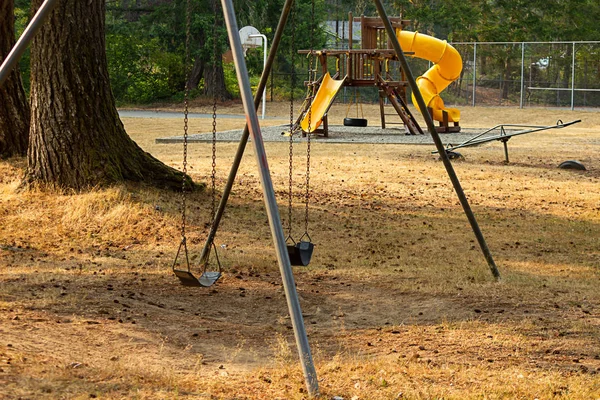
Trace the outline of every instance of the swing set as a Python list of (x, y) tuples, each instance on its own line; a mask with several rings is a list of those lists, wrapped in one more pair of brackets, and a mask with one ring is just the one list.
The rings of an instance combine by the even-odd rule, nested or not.
[[(260, 104), (282, 35), (293, 6), (294, 0), (286, 0), (273, 40), (271, 49), (257, 89), (252, 108), (251, 103), (252, 97), (233, 7), (231, 0), (222, 0), (222, 4), (247, 121), (219, 204), (215, 211), (214, 158), (212, 175), (213, 205), (211, 226), (200, 259), (201, 276), (197, 278), (191, 273), (185, 235), (185, 189), (182, 196), (182, 238), (173, 267), (174, 272), (184, 285), (210, 287), (221, 277), (221, 266), (214, 241), (217, 230), (225, 209), (248, 140), (251, 135), (258, 165), (260, 179), (286, 297), (309, 395), (318, 396), (318, 384), (293, 277), (291, 265), (308, 265), (315, 249), (308, 231), (308, 216), (310, 193), (310, 134), (307, 134), (307, 157), (305, 207), (305, 231), (298, 241), (294, 240), (292, 233), (293, 184), (293, 138), (300, 121), (294, 121), (294, 99), (292, 90), (290, 100), (289, 165), (288, 211), (287, 221), (288, 235), (284, 235), (267, 161), (256, 110)], [(388, 19), (380, 0), (374, 0), (382, 22), (416, 100), (426, 122), (428, 129), (441, 156), (443, 163), (493, 276), (498, 280), (500, 275), (489, 249), (450, 161), (446, 153), (431, 115), (427, 108), (395, 34), (394, 28)], [(312, 119), (312, 101), (315, 97), (316, 82), (320, 82), (321, 89), (328, 74), (324, 74), (319, 80), (315, 79), (316, 71), (309, 68), (309, 94), (303, 106), (302, 121), (306, 126), (305, 132), (312, 132), (315, 123)], [(186, 165), (187, 143), (187, 124), (184, 124), (184, 174)], [(187, 269), (177, 269), (177, 258), (183, 253)], [(215, 153), (216, 119), (213, 119), (213, 157)], [(295, 70), (291, 73), (292, 88), (295, 82)], [(309, 58), (317, 54), (309, 49)], [(311, 30), (311, 47), (314, 28), (314, 24)], [(215, 255), (211, 264), (211, 251)], [(314, 14), (314, 0), (311, 7)], [(187, 121), (187, 103), (185, 121)]]
[[(308, 213), (310, 194), (310, 143), (307, 152), (306, 188), (305, 197), (305, 231), (298, 242), (293, 239), (291, 233), (292, 220), (291, 215), (292, 195), (291, 174), (293, 150), (292, 135), (290, 135), (290, 186), (288, 196), (288, 238), (285, 237), (276, 200), (256, 110), (259, 106), (294, 0), (285, 1), (266, 64), (253, 101), (249, 80), (232, 0), (221, 0), (223, 12), (233, 56), (247, 123), (232, 164), (222, 196), (217, 206), (215, 181), (216, 153), (216, 101), (213, 105), (213, 167), (211, 175), (212, 193), (211, 225), (200, 259), (201, 276), (197, 277), (192, 273), (186, 238), (186, 178), (182, 184), (182, 216), (181, 231), (182, 237), (172, 269), (183, 285), (207, 287), (214, 285), (221, 276), (221, 265), (214, 240), (219, 224), (224, 212), (248, 140), (251, 135), (268, 218), (283, 282), (284, 291), (309, 396), (313, 397), (319, 395), (319, 386), (307, 337), (291, 265), (308, 265), (314, 248), (308, 232)], [(383, 7), (381, 0), (373, 0), (388, 38), (406, 76), (411, 89), (461, 204), (494, 278), (499, 279), (499, 273), (489, 249), (446, 152), (416, 81), (409, 67), (393, 27)], [(2, 85), (32, 39), (56, 4), (58, 0), (45, 0), (13, 48), (0, 67), (0, 85)], [(187, 156), (188, 102), (189, 88), (185, 89), (183, 169), (184, 177), (187, 178)], [(186, 35), (186, 60), (189, 60), (190, 20), (191, 0), (187, 0)], [(311, 119), (312, 112), (307, 112), (308, 133), (316, 122)], [(293, 95), (291, 97), (290, 130), (294, 130), (293, 117)], [(312, 0), (311, 21), (315, 21), (314, 14), (315, 4)], [(177, 261), (182, 256), (185, 267), (181, 267), (182, 262)], [(315, 28), (312, 22), (311, 38)], [(214, 26), (213, 35), (217, 32)], [(315, 54), (311, 49), (310, 54)]]
[[(211, 191), (211, 231), (209, 235), (212, 239), (207, 241), (201, 254), (199, 264), (200, 275), (196, 276), (192, 271), (187, 243), (186, 229), (187, 225), (187, 175), (189, 92), (188, 84), (190, 59), (190, 40), (191, 20), (190, 1), (188, 0), (186, 11), (186, 42), (185, 49), (186, 83), (184, 91), (184, 123), (183, 146), (183, 171), (181, 209), (181, 226), (180, 230), (182, 238), (172, 265), (173, 272), (184, 286), (201, 287), (209, 287), (215, 284), (222, 275), (222, 267), (214, 239), (219, 223), (215, 223), (216, 213), (216, 169), (217, 97), (213, 95), (212, 134), (211, 148), (212, 152)], [(288, 234), (286, 238), (286, 246), (291, 266), (305, 266), (309, 265), (314, 249), (314, 245), (308, 231), (309, 221), (310, 186), (310, 156), (311, 142), (309, 134), (307, 142), (304, 206), (304, 232), (298, 240), (294, 239), (292, 231), (293, 225), (293, 194), (294, 116), (294, 91), (296, 76), (294, 62), (295, 49), (292, 49), (292, 66), (290, 94), (289, 167), (288, 207), (287, 222)], [(213, 79), (216, 79), (216, 41), (213, 41)], [(291, 27), (293, 44), (295, 40), (295, 13), (292, 13)], [(216, 35), (216, 29), (218, 15), (215, 11), (212, 35)], [(311, 32), (311, 45), (314, 37), (314, 26)], [(311, 121), (309, 112), (308, 119), (308, 126), (310, 132)]]

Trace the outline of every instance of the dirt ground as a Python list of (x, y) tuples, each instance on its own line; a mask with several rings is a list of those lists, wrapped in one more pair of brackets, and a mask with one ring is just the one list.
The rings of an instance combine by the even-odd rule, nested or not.
[[(553, 124), (558, 119), (583, 121), (572, 127), (522, 136), (509, 141), (511, 163), (506, 166), (500, 142), (463, 150), (464, 159), (453, 163), (503, 278), (495, 283), (442, 165), (428, 146), (316, 144), (311, 148), (310, 234), (317, 247), (310, 267), (293, 269), (323, 399), (476, 399), (589, 399), (600, 398), (600, 160), (600, 114), (593, 112), (542, 109), (463, 108), (464, 127), (490, 127), (499, 123)], [(13, 399), (158, 399), (304, 399), (307, 395), (264, 208), (253, 149), (247, 149), (217, 240), (225, 276), (211, 289), (182, 288), (170, 270), (180, 238), (180, 195), (131, 184), (79, 194), (16, 191), (26, 161), (17, 158), (0, 164), (0, 398)], [(146, 150), (173, 167), (181, 167), (181, 146), (154, 144), (155, 138), (181, 134), (180, 119), (124, 119), (129, 134)], [(187, 234), (194, 261), (204, 242), (212, 193), (205, 191), (189, 195)], [(267, 143), (266, 148), (283, 218), (287, 216), (288, 149), (285, 143)], [(294, 149), (294, 236), (303, 231), (306, 146)], [(208, 182), (210, 172), (210, 144), (193, 144), (189, 150), (189, 170), (196, 181)], [(224, 143), (218, 150), (217, 187), (222, 188), (237, 145)], [(267, 104), (268, 124), (286, 123), (289, 104)], [(584, 162), (588, 171), (561, 170), (555, 167), (567, 158)], [(346, 108), (336, 104), (329, 114), (333, 124), (341, 124)], [(191, 132), (208, 132), (211, 120), (191, 120)], [(218, 129), (237, 129), (244, 120), (222, 120)], [(379, 109), (365, 105), (365, 117), (376, 122)], [(230, 105), (225, 112), (241, 113), (240, 105)]]

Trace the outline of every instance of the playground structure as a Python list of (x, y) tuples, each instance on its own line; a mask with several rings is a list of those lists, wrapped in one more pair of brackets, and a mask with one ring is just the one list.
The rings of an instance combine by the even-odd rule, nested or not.
[[(363, 16), (355, 18), (349, 12), (349, 23), (348, 48), (344, 50), (300, 50), (299, 53), (316, 57), (323, 73), (319, 79), (307, 81), (308, 93), (297, 121), (298, 129), (302, 129), (304, 134), (309, 133), (328, 135), (328, 122), (327, 113), (337, 95), (342, 87), (350, 87), (356, 90), (361, 87), (377, 87), (379, 91), (379, 98), (381, 125), (383, 129), (395, 122), (386, 121), (386, 116), (398, 115), (402, 121), (395, 124), (403, 124), (408, 135), (424, 134), (407, 105), (407, 88), (406, 71), (397, 65), (399, 59), (394, 50), (381, 18)], [(394, 30), (394, 35), (407, 55), (427, 60), (435, 64), (421, 76), (416, 79), (417, 85), (424, 99), (427, 110), (434, 120), (440, 122), (436, 130), (441, 133), (459, 132), (460, 111), (453, 108), (446, 108), (439, 94), (451, 83), (460, 76), (462, 65), (460, 54), (448, 43), (430, 36), (403, 30), (411, 22), (400, 17), (388, 18)], [(352, 28), (352, 21), (361, 22), (361, 38), (358, 49), (354, 48)], [(335, 74), (331, 76), (328, 62), (330, 58), (335, 59)], [(386, 112), (386, 101), (394, 108), (394, 114)], [(418, 111), (420, 109), (413, 94), (412, 100)], [(309, 120), (313, 121), (309, 129)]]
[[(229, 0), (221, 0), (228, 36), (232, 51), (247, 123), (241, 139), (217, 210), (214, 212), (209, 233), (200, 260), (207, 260), (209, 254), (214, 247), (214, 238), (231, 192), (249, 137), (251, 136), (269, 223), (295, 338), (309, 396), (317, 396), (319, 392), (318, 381), (305, 328), (285, 238), (280, 217), (256, 110), (260, 104), (285, 26), (293, 4), (293, 0), (286, 0), (273, 40), (273, 44), (252, 105), (252, 94), (238, 29), (233, 2)], [(394, 50), (371, 50), (372, 69), (365, 68), (364, 50), (346, 52), (357, 55), (348, 58), (359, 63), (356, 69), (360, 71), (367, 71), (367, 76), (372, 75), (367, 81), (371, 84), (378, 82), (374, 73), (375, 64), (396, 57), (407, 80), (393, 88), (394, 100), (408, 84), (411, 88), (417, 107), (421, 112), (465, 213), (494, 278), (498, 279), (500, 275), (489, 249), (450, 161), (446, 153), (433, 121), (432, 114), (426, 111), (430, 106), (437, 93), (426, 102), (416, 81), (413, 77), (404, 55), (396, 30), (387, 16), (381, 0), (374, 0), (380, 19), (374, 32), (380, 32), (374, 37), (386, 37)], [(57, 2), (57, 0), (45, 0), (17, 43), (0, 68), (0, 86), (23, 53), (27, 45)], [(217, 280), (221, 271), (208, 271), (204, 270), (206, 282), (198, 282), (204, 286), (210, 286)], [(330, 93), (323, 109), (325, 114), (333, 98)], [(184, 275), (179, 276), (182, 281), (191, 280), (192, 276)], [(313, 110), (312, 98), (308, 102), (306, 110)], [(389, 54), (387, 58), (374, 55)], [(329, 92), (337, 92), (334, 85)], [(180, 246), (180, 252), (185, 244), (185, 239)]]

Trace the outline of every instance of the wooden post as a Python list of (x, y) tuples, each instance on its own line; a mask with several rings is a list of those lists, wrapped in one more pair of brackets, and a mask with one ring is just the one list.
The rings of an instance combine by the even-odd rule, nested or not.
[(380, 107), (381, 123), (382, 129), (385, 129), (386, 125), (385, 124), (385, 112), (384, 95), (383, 97), (384, 91), (380, 89), (379, 92), (379, 101)]
[(368, 48), (366, 27), (365, 24), (365, 18), (364, 14), (360, 16), (361, 22), (361, 49), (363, 49)]
[(351, 52), (353, 45), (353, 16), (352, 12), (349, 12), (349, 28), (348, 45), (348, 49), (349, 51), (347, 57), (347, 70), (346, 72), (349, 80), (351, 83), (353, 79), (352, 56)]
[(443, 120), (443, 127), (444, 127), (443, 131), (444, 133), (448, 133), (449, 131), (448, 126), (448, 113), (446, 110), (442, 110)]
[(322, 67), (322, 72), (324, 76), (328, 71), (327, 60), (327, 55), (322, 52), (320, 52), (318, 56)]
[(348, 40), (348, 49), (351, 50), (353, 46), (353, 16), (352, 12), (349, 12), (349, 24), (348, 29), (349, 33)]

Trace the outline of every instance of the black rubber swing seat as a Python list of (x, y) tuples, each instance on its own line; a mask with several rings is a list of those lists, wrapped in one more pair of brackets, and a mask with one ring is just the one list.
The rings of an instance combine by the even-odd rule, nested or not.
[(454, 151), (446, 150), (445, 152), (450, 160), (456, 160), (464, 158), (461, 153)]
[(314, 244), (308, 241), (300, 241), (295, 244), (288, 244), (287, 247), (291, 265), (296, 266), (305, 266), (309, 265), (314, 249)]
[(346, 126), (363, 127), (367, 127), (368, 122), (367, 119), (361, 118), (344, 118), (343, 125)]

